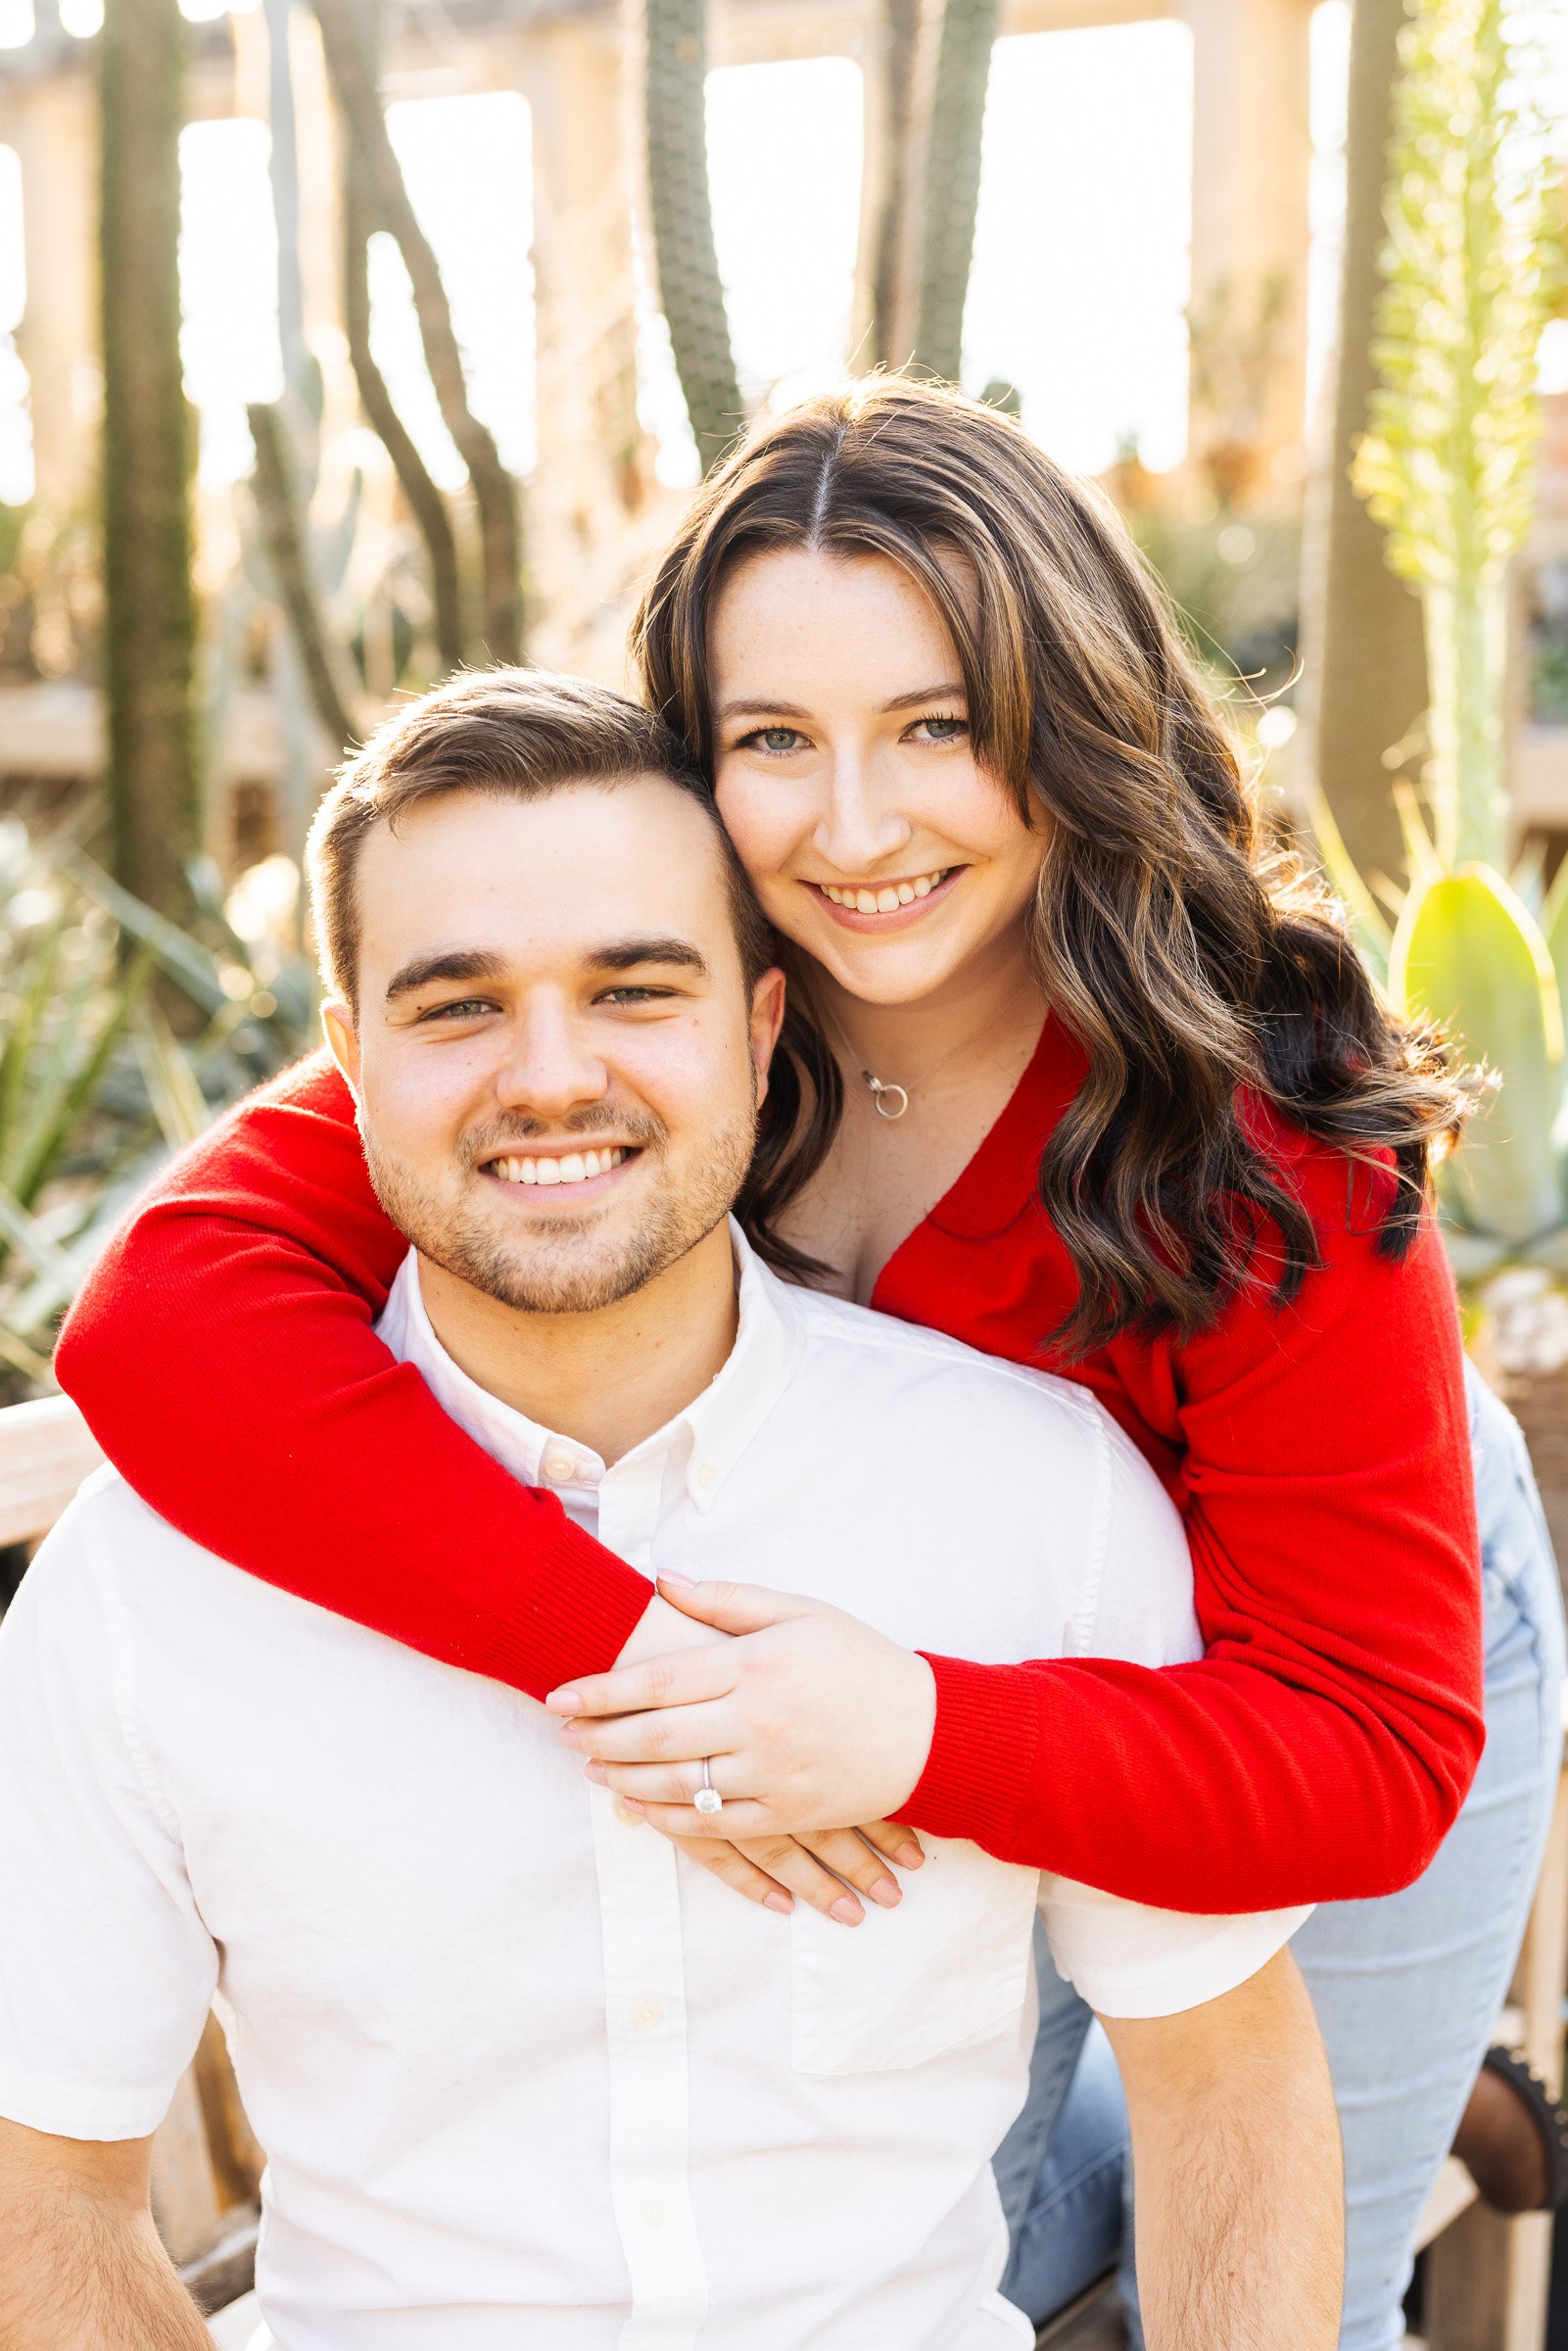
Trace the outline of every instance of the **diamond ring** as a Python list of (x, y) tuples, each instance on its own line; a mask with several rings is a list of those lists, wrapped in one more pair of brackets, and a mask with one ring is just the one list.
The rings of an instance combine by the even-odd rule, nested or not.
[(723, 1799), (712, 1783), (710, 1770), (711, 1758), (705, 1758), (702, 1763), (702, 1785), (695, 1793), (693, 1799), (695, 1809), (704, 1816), (718, 1813), (722, 1807)]

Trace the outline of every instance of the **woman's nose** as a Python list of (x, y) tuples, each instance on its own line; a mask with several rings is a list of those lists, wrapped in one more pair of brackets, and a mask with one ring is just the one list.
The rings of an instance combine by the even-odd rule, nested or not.
[(815, 831), (814, 844), (819, 854), (839, 872), (851, 878), (869, 874), (909, 841), (913, 829), (905, 816), (878, 791), (876, 779), (853, 761), (838, 762), (831, 779), (829, 802)]

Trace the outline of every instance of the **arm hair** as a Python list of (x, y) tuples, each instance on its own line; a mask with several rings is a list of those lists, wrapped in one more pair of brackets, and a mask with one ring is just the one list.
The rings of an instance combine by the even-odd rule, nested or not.
[(149, 2200), (151, 2139), (99, 2142), (60, 2138), (0, 2119), (0, 2342), (7, 2351), (212, 2351), (212, 2338), (156, 2234)]
[(1344, 2285), (1343, 2157), (1331, 2084), (1310, 1999), (1289, 1951), (1282, 1951), (1249, 1982), (1199, 2008), (1163, 2019), (1103, 2020), (1122, 2072), (1132, 2129), (1140, 2296), (1149, 2351), (1335, 2351)]

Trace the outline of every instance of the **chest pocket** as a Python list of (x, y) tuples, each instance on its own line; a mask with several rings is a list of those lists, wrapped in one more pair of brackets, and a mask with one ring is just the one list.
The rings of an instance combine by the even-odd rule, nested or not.
[(795, 2072), (811, 2075), (856, 2074), (912, 2068), (1020, 2012), (1025, 2001), (1039, 1872), (998, 1861), (969, 1843), (926, 1840), (927, 1859), (917, 1872), (900, 1874), (904, 1899), (891, 1914), (868, 1905), (864, 1925), (849, 1930), (798, 1902), (792, 1917), (792, 2061)]

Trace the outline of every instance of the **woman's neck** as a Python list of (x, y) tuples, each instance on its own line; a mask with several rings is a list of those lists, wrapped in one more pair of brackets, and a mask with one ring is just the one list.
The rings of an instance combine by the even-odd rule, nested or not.
[(973, 958), (938, 988), (912, 1001), (881, 1005), (851, 994), (819, 966), (812, 971), (809, 984), (813, 998), (826, 1015), (833, 1040), (879, 1078), (914, 1088), (927, 1074), (962, 1070), (966, 1048), (973, 1048), (983, 1063), (988, 1046), (1001, 1051), (1019, 1028), (1043, 1022), (1046, 1003), (1029, 965), (1021, 929), (994, 943), (986, 953)]

